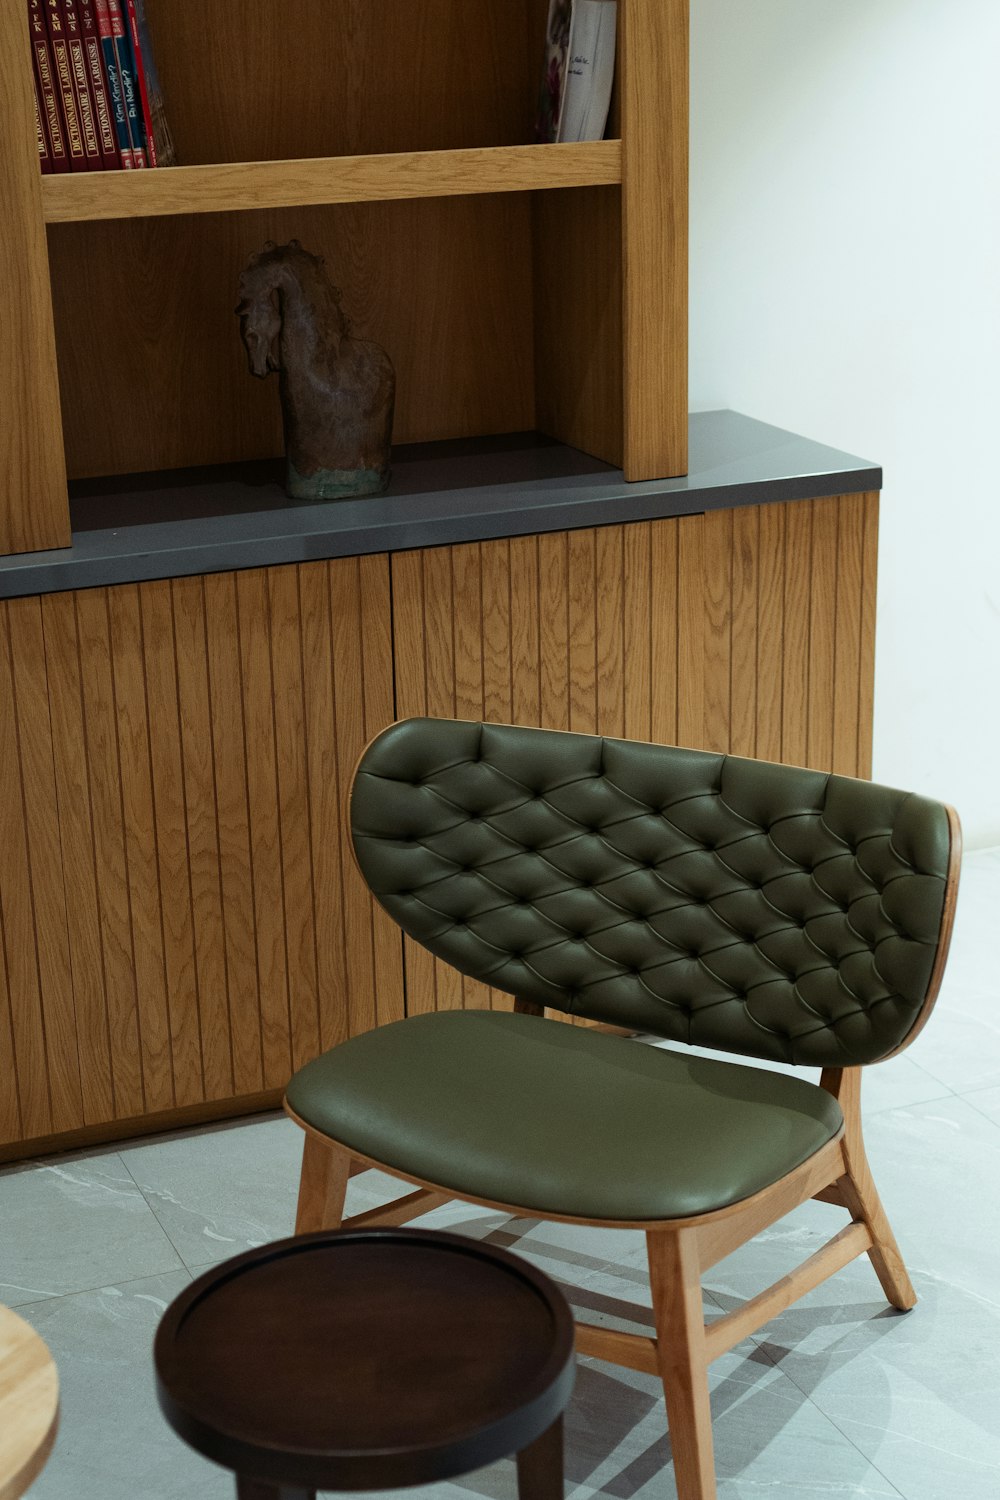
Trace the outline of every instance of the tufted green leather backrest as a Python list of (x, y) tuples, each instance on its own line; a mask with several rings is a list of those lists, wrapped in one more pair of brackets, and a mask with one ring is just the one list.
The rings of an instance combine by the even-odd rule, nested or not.
[(369, 746), (358, 768), (351, 797), (352, 834), (360, 868), (376, 897), (405, 931), (465, 974), (539, 1004), (681, 1041), (768, 1059), (835, 1067), (876, 1061), (904, 1043), (927, 998), (944, 919), (952, 836), (946, 807), (922, 797), (847, 778), (711, 753), (529, 728), (414, 718), (390, 727)]

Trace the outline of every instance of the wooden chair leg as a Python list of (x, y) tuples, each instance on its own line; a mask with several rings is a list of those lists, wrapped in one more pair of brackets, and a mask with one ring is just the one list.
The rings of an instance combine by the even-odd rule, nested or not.
[(351, 1163), (349, 1155), (310, 1133), (305, 1136), (295, 1227), (296, 1234), (340, 1227), (343, 1217), (344, 1204)]
[(716, 1500), (716, 1488), (697, 1231), (691, 1229), (647, 1232), (647, 1244), (659, 1367), (664, 1389), (678, 1500)]
[(873, 1239), (868, 1254), (889, 1303), (901, 1311), (910, 1310), (916, 1303), (917, 1297), (896, 1240), (878, 1195), (860, 1139), (850, 1144), (845, 1139), (844, 1152), (847, 1174), (837, 1183), (852, 1219), (866, 1224)]
[(878, 1195), (866, 1156), (861, 1128), (860, 1097), (861, 1068), (824, 1071), (821, 1082), (840, 1102), (845, 1118), (845, 1133), (842, 1143), (845, 1174), (836, 1184), (853, 1221), (865, 1223), (872, 1237), (872, 1245), (868, 1252), (871, 1262), (888, 1301), (899, 1310), (906, 1311), (915, 1305), (917, 1298), (894, 1235)]

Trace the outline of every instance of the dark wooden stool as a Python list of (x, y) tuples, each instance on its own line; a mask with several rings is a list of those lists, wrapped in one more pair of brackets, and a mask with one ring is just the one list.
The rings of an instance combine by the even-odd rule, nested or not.
[(238, 1500), (311, 1500), (317, 1490), (386, 1489), (448, 1479), (516, 1453), (520, 1500), (555, 1500), (563, 1495), (562, 1419), (574, 1382), (572, 1315), (562, 1294), (548, 1278), (518, 1257), (456, 1235), (412, 1229), (313, 1233), (267, 1245), (226, 1262), (200, 1277), (173, 1302), (159, 1325), (154, 1348), (159, 1402), (170, 1425), (197, 1451), (236, 1473)]

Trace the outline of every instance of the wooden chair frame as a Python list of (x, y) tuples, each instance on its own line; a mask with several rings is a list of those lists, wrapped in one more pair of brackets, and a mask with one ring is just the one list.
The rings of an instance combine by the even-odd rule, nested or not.
[[(287, 1113), (306, 1132), (295, 1233), (334, 1228), (397, 1227), (456, 1198), (518, 1217), (643, 1230), (646, 1234), (656, 1336), (619, 1332), (576, 1322), (577, 1352), (658, 1376), (663, 1382), (679, 1500), (713, 1500), (716, 1494), (707, 1371), (710, 1363), (864, 1252), (868, 1254), (889, 1303), (908, 1311), (917, 1299), (869, 1169), (860, 1128), (860, 1068), (825, 1070), (820, 1083), (839, 1100), (846, 1120), (842, 1131), (805, 1162), (770, 1187), (739, 1204), (694, 1219), (609, 1222), (539, 1214), (536, 1209), (474, 1197), (400, 1172), (388, 1164), (366, 1157), (312, 1129), (286, 1106)], [(701, 1278), (710, 1267), (811, 1198), (843, 1207), (851, 1221), (802, 1264), (742, 1306), (706, 1324), (703, 1320)], [(343, 1219), (348, 1178), (372, 1167), (414, 1185), (415, 1190), (383, 1206)]]
[[(576, 1321), (577, 1352), (659, 1377), (663, 1384), (678, 1500), (717, 1500), (707, 1366), (859, 1256), (867, 1252), (888, 1302), (902, 1312), (913, 1308), (917, 1297), (874, 1183), (864, 1147), (860, 1109), (861, 1067), (823, 1069), (819, 1085), (837, 1098), (845, 1118), (842, 1130), (796, 1169), (747, 1200), (692, 1218), (657, 1221), (620, 1221), (580, 1219), (462, 1193), (403, 1172), (389, 1164), (362, 1155), (310, 1126), (285, 1103), (285, 1111), (305, 1133), (295, 1233), (329, 1228), (396, 1227), (456, 1199), (500, 1211), (510, 1216), (642, 1231), (646, 1234), (655, 1336), (619, 1332)], [(701, 1279), (708, 1269), (811, 1198), (846, 1209), (850, 1222), (800, 1265), (737, 1309), (704, 1323)], [(926, 1023), (939, 992), (954, 923), (962, 842), (958, 815), (949, 806), (950, 858), (938, 946), (923, 1006), (906, 1040), (890, 1057), (907, 1047)], [(343, 1219), (349, 1177), (374, 1168), (412, 1185), (415, 1190), (383, 1206)], [(544, 1012), (534, 1003), (515, 1000), (515, 1011), (538, 1016)]]

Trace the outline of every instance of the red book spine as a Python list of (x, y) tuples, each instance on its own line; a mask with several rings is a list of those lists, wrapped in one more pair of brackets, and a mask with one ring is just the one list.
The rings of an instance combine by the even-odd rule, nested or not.
[(74, 96), (76, 100), (87, 168), (91, 170), (101, 170), (103, 166), (96, 117), (96, 104), (92, 94), (77, 0), (61, 0), (62, 10), (73, 81)]
[(55, 83), (65, 123), (66, 145), (71, 171), (88, 170), (73, 84), (72, 70), (66, 38), (63, 14), (59, 0), (45, 0), (45, 11), (52, 56)]
[(28, 0), (29, 29), (37, 97), (43, 132), (48, 149), (48, 168), (43, 163), (42, 170), (62, 174), (70, 169), (66, 145), (65, 127), (60, 108), (50, 43), (42, 0)]
[(144, 168), (148, 165), (143, 143), (143, 131), (140, 102), (131, 57), (131, 49), (124, 21), (121, 0), (107, 0), (111, 28), (125, 106), (134, 168)]
[(78, 9), (89, 82), (95, 110), (95, 120), (103, 170), (121, 167), (121, 159), (117, 144), (102, 60), (99, 31), (93, 0), (77, 0)]
[(35, 96), (34, 100), (35, 110), (36, 136), (41, 173), (46, 176), (52, 172), (52, 163), (44, 131), (43, 131), (37, 80), (35, 84)]
[(126, 0), (128, 23), (135, 64), (136, 79), (144, 129), (145, 141), (149, 168), (158, 166), (151, 112), (135, 0)]

